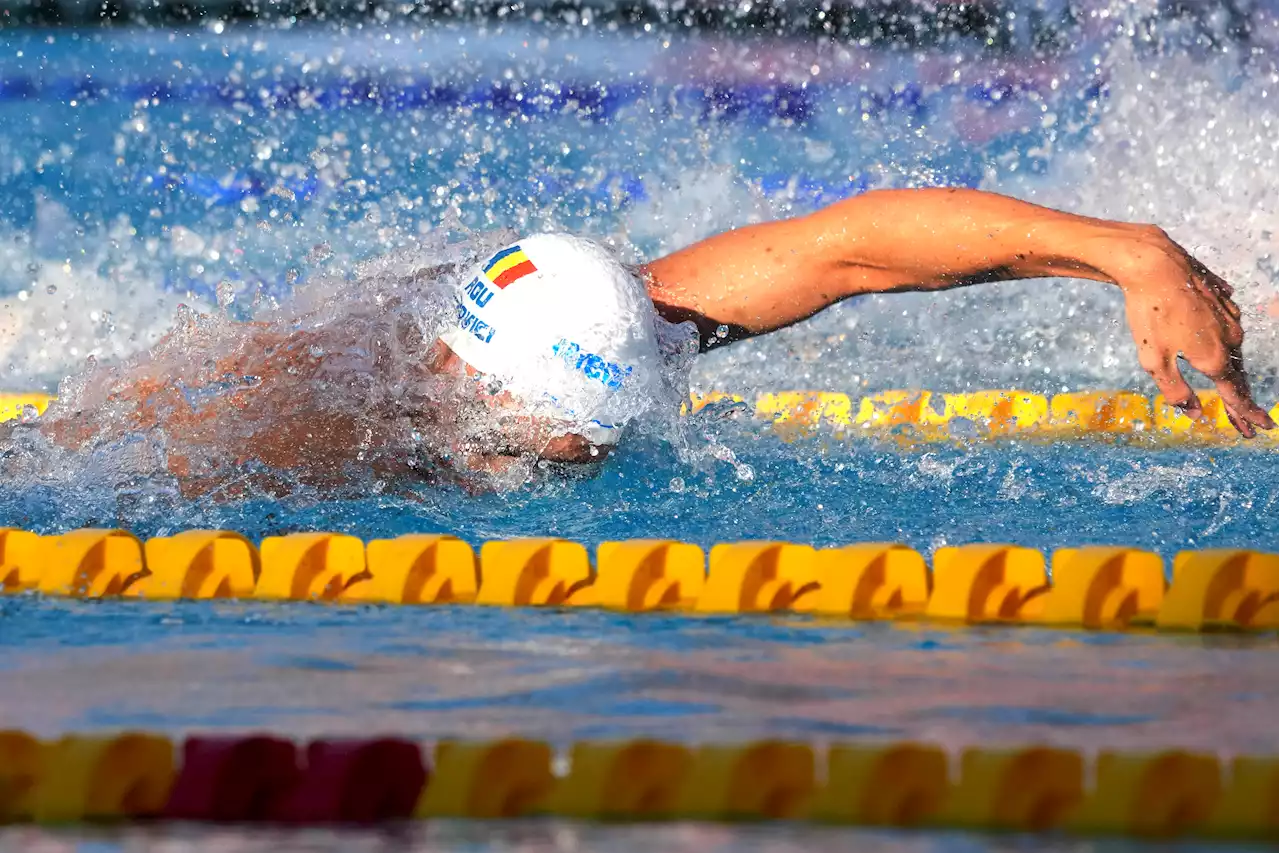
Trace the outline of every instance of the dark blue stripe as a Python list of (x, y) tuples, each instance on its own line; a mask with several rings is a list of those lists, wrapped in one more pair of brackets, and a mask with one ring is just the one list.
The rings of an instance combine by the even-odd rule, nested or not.
[[(197, 223), (251, 198), (279, 214), (297, 213), (323, 205), (327, 216), (337, 222), (360, 208), (346, 186), (315, 172), (287, 178), (248, 168), (233, 173), (143, 169), (119, 177), (119, 202), (127, 209), (137, 208), (142, 216), (156, 204), (165, 206), (166, 221), (179, 224)], [(457, 190), (463, 194), (497, 191), (525, 203), (541, 202), (573, 209), (584, 203), (601, 210), (622, 210), (649, 199), (654, 188), (664, 185), (657, 177), (611, 170), (593, 184), (582, 185), (575, 178), (544, 175), (460, 180)], [(74, 215), (101, 215), (97, 208), (105, 190), (84, 173), (51, 165), (39, 173), (29, 171), (0, 178), (0, 222), (29, 227), (35, 220), (34, 198), (41, 195), (57, 198)], [(883, 175), (870, 173), (832, 178), (778, 171), (741, 175), (739, 180), (758, 189), (764, 196), (784, 198), (800, 209), (813, 209), (862, 192), (883, 182)], [(957, 161), (955, 152), (947, 152), (946, 157), (924, 162), (940, 185), (978, 187), (987, 164), (983, 154), (971, 152)], [(1018, 167), (1033, 169), (1040, 159), (1022, 159)]]
[[(283, 186), (291, 191), (296, 205), (302, 206), (312, 201), (325, 186), (315, 174), (291, 180), (282, 180), (255, 173), (240, 173), (231, 178), (194, 172), (180, 173), (170, 170), (165, 173), (141, 172), (134, 176), (134, 182), (144, 188), (179, 190), (205, 200), (214, 206), (235, 204), (248, 197), (266, 198), (274, 187)], [(578, 186), (570, 181), (551, 178), (528, 179), (523, 184), (518, 178), (509, 182), (509, 192), (527, 191), (539, 198), (563, 198), (583, 195), (597, 201), (614, 203), (620, 194), (622, 205), (647, 200), (649, 195), (644, 176), (611, 172), (593, 187)], [(846, 180), (829, 181), (788, 172), (744, 177), (744, 181), (755, 185), (767, 196), (785, 196), (822, 205), (863, 192), (876, 183), (869, 174), (855, 175)], [(976, 187), (981, 181), (981, 171), (939, 167), (940, 181), (946, 185)], [(517, 245), (495, 255), (485, 267), (486, 272), (502, 259), (521, 248)], [(464, 181), (459, 186), (460, 191), (481, 191), (480, 185)], [(282, 204), (277, 197), (272, 203)]]
[(484, 273), (488, 273), (498, 262), (516, 252), (520, 251), (520, 245), (515, 245), (496, 254), (484, 269)]
[[(76, 101), (153, 99), (162, 102), (204, 101), (226, 106), (298, 109), (314, 104), (322, 108), (372, 107), (387, 111), (473, 107), (500, 113), (542, 117), (572, 116), (594, 122), (609, 123), (627, 105), (646, 104), (663, 113), (685, 108), (700, 114), (703, 120), (753, 122), (767, 125), (780, 120), (792, 126), (804, 126), (814, 117), (828, 94), (853, 89), (853, 85), (813, 84), (803, 87), (786, 84), (612, 84), (545, 81), (522, 84), (501, 83), (468, 85), (409, 78), (298, 81), (278, 80), (250, 87), (225, 81), (175, 82), (137, 80), (108, 84), (86, 77), (41, 78), (16, 74), (0, 78), (0, 100), (29, 100)], [(856, 95), (860, 111), (873, 115), (899, 111), (923, 118), (932, 106), (957, 94), (976, 102), (994, 105), (1039, 93), (1035, 84), (992, 83), (974, 86), (940, 86), (926, 94), (918, 85), (910, 84), (899, 90), (861, 91)], [(1098, 81), (1079, 94), (1087, 101), (1095, 101), (1107, 95)]]

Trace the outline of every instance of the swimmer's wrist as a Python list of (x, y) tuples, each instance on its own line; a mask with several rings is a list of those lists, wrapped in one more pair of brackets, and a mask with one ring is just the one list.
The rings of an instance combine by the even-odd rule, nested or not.
[(1153, 225), (1122, 223), (1107, 223), (1106, 232), (1081, 242), (1080, 263), (1099, 273), (1095, 278), (1113, 283), (1126, 293), (1136, 289), (1145, 289), (1156, 283), (1168, 282), (1171, 269), (1185, 266), (1183, 253), (1163, 229)]
[(1007, 229), (999, 251), (987, 253), (982, 260), (986, 267), (980, 274), (986, 280), (1026, 279), (1067, 277), (1081, 278), (1119, 285), (1124, 279), (1111, 271), (1116, 259), (1125, 255), (1124, 246), (1131, 238), (1122, 231), (1113, 227), (1116, 223), (1080, 218), (1051, 211), (1045, 216), (1030, 219)]

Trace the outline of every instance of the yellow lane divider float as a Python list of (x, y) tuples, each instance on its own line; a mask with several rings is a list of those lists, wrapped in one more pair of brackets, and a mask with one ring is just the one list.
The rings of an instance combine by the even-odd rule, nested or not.
[[(1204, 415), (1200, 421), (1192, 421), (1158, 396), (1152, 400), (1138, 393), (1119, 391), (1065, 393), (1050, 397), (1014, 390), (990, 390), (952, 394), (921, 390), (882, 392), (858, 398), (841, 393), (798, 390), (757, 395), (752, 406), (756, 418), (770, 422), (786, 433), (825, 427), (844, 437), (890, 435), (904, 442), (1007, 438), (1051, 440), (1092, 437), (1141, 439), (1159, 443), (1219, 444), (1241, 442), (1216, 392), (1198, 391)], [(54, 400), (43, 394), (0, 394), (0, 421), (37, 416)], [(740, 396), (713, 391), (693, 394), (684, 412), (697, 412), (713, 402), (747, 402)], [(1280, 420), (1280, 403), (1271, 410), (1272, 419)], [(1269, 439), (1275, 442), (1278, 432), (1272, 432)]]
[(517, 607), (596, 607), (627, 611), (671, 611), (695, 614), (793, 613), (838, 620), (922, 620), (958, 624), (1012, 624), (1108, 630), (1144, 629), (1194, 631), (1277, 629), (1277, 555), (1240, 549), (1184, 551), (1174, 557), (1171, 583), (1160, 555), (1135, 548), (1095, 546), (1057, 549), (1048, 564), (1039, 550), (1004, 544), (974, 544), (937, 549), (931, 568), (917, 551), (896, 543), (866, 543), (823, 549), (783, 542), (757, 541), (715, 544), (707, 556), (696, 545), (666, 540), (634, 540), (599, 544), (593, 563), (585, 546), (553, 537), (484, 542), (477, 556), (469, 544), (452, 536), (416, 534), (365, 543), (354, 536), (306, 532), (267, 538), (258, 546), (236, 532), (195, 530), (142, 541), (123, 530), (87, 529), (49, 536), (0, 527), (0, 593), (100, 598), (305, 600), (357, 604), (466, 604)]
[(545, 742), (512, 737), (491, 741), (438, 741), (429, 747), (398, 737), (316, 740), (304, 745), (270, 735), (188, 737), (179, 744), (157, 734), (73, 735), (43, 742), (21, 731), (0, 731), (0, 823), (156, 820), (267, 822), (290, 824), (357, 823), (444, 817), (490, 819), (544, 815), (586, 820), (784, 820), (856, 825), (999, 830), (1128, 836), (1275, 840), (1277, 829), (1277, 758), (1241, 756), (1223, 764), (1215, 755), (1172, 750), (1147, 753), (1102, 752), (1090, 763), (1076, 750), (1045, 746), (965, 750), (950, 772), (950, 756), (937, 746), (914, 742), (816, 745), (784, 740), (697, 746), (647, 739), (576, 743), (560, 760)]
[[(1198, 391), (1204, 417), (1194, 422), (1157, 395), (1153, 401), (1138, 393), (1119, 391), (1065, 393), (1050, 397), (1014, 390), (990, 390), (955, 394), (923, 391), (888, 391), (857, 398), (840, 393), (796, 391), (760, 394), (754, 401), (755, 416), (787, 431), (802, 431), (824, 426), (843, 436), (890, 434), (907, 441), (933, 441), (1010, 438), (1044, 440), (1123, 437), (1161, 443), (1219, 444), (1243, 441), (1229, 421), (1220, 397), (1213, 391)], [(740, 396), (711, 392), (693, 395), (687, 410), (698, 411), (713, 402), (746, 402)], [(1280, 403), (1270, 411), (1273, 419), (1280, 419)]]

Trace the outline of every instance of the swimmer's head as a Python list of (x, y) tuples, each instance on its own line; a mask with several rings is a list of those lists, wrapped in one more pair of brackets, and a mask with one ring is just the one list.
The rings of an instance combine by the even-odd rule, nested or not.
[(622, 426), (647, 408), (659, 367), (653, 305), (639, 276), (595, 242), (565, 234), (539, 234), (521, 240), (490, 255), (461, 282), (452, 316), (440, 338), (471, 370), (499, 383), (503, 398), (515, 402), (526, 417), (558, 423), (565, 434), (579, 437), (596, 446), (617, 443)]

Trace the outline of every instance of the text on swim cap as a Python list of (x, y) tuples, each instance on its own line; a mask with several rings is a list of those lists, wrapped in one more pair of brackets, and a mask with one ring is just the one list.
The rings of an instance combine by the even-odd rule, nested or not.
[(553, 346), (552, 351), (558, 357), (570, 368), (594, 380), (598, 380), (609, 389), (620, 389), (624, 381), (632, 373), (633, 367), (607, 361), (599, 355), (582, 351), (579, 345), (562, 338), (561, 341)]
[(456, 314), (459, 327), (463, 330), (469, 332), (482, 342), (489, 343), (497, 330), (481, 319), (471, 311), (459, 300), (456, 305)]
[(487, 305), (494, 293), (487, 288), (480, 278), (476, 277), (463, 289), (468, 297), (479, 307), (483, 307)]

